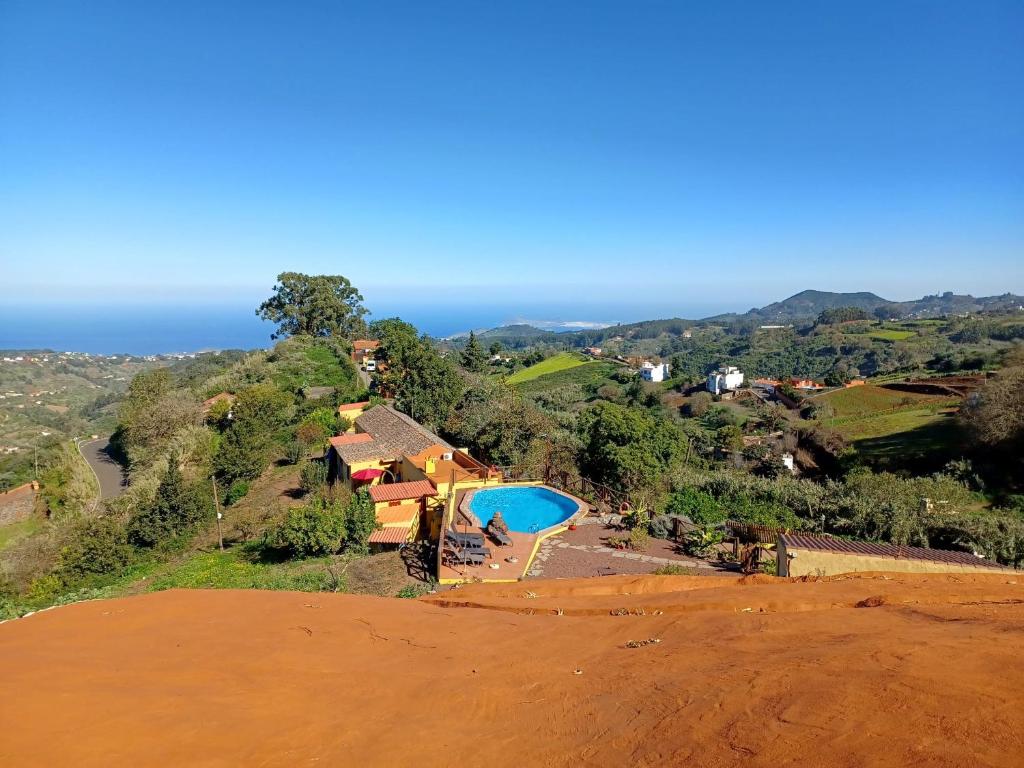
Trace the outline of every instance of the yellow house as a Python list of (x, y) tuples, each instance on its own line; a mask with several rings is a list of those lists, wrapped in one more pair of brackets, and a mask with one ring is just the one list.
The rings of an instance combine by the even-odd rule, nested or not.
[(369, 491), (374, 503), (379, 528), (371, 534), (370, 543), (382, 545), (401, 543), (415, 539), (419, 532), (427, 501), (437, 496), (437, 489), (429, 482), (425, 480), (373, 485)]
[(338, 414), (349, 422), (349, 427), (348, 432), (355, 432), (355, 421), (370, 405), (369, 401), (355, 403), (343, 404), (338, 407)]

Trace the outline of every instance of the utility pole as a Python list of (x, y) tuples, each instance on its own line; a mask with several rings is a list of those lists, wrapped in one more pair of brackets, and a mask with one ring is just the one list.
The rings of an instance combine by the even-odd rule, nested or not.
[(214, 476), (211, 476), (211, 480), (215, 505), (216, 519), (219, 544), (219, 548), (222, 552), (224, 549), (224, 545), (222, 531), (222, 524), (221, 522), (222, 516), (219, 505), (216, 481)]

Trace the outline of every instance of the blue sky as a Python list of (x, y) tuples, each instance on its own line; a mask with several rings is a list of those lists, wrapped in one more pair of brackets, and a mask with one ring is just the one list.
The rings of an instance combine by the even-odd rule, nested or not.
[(1024, 4), (1018, 2), (484, 2), (64, 2), (3, 0), (0, 4), (0, 259), (7, 298), (18, 301), (248, 302), (265, 295), (280, 270), (343, 273), (360, 286), (370, 303), (390, 309), (431, 296), (448, 303), (527, 300), (537, 307), (584, 299), (595, 315), (604, 304), (651, 302), (652, 314), (701, 315), (687, 308), (744, 309), (806, 289), (871, 290), (897, 300), (942, 290), (983, 294), (1024, 290)]

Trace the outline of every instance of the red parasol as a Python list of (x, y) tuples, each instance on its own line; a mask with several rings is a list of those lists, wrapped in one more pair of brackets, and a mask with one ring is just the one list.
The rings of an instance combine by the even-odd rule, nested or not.
[(360, 482), (371, 481), (384, 475), (384, 470), (367, 468), (352, 473), (351, 478), (356, 481), (362, 481)]

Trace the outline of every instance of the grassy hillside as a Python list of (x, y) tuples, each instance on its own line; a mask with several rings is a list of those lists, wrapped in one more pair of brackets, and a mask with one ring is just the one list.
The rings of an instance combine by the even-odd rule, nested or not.
[(591, 361), (533, 378), (516, 386), (522, 394), (536, 394), (542, 392), (549, 391), (572, 385), (577, 385), (582, 389), (584, 396), (588, 397), (601, 386), (609, 382), (611, 375), (621, 367), (605, 361)]
[(567, 353), (560, 353), (544, 360), (534, 365), (517, 372), (508, 378), (508, 383), (515, 385), (530, 381), (539, 377), (587, 364), (586, 360), (578, 355)]
[(876, 464), (897, 465), (932, 454), (940, 467), (960, 438), (960, 430), (954, 417), (960, 402), (954, 398), (896, 391), (870, 385), (835, 391), (815, 398), (815, 402), (829, 404), (835, 415), (821, 420), (832, 427), (866, 459)]

